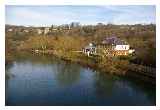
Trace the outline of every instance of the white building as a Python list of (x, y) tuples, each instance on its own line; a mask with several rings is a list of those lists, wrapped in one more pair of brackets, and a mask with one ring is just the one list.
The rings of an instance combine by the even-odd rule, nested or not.
[(50, 29), (51, 28), (47, 27), (44, 29), (44, 34), (45, 34), (49, 33)]
[(12, 32), (14, 30), (10, 28), (9, 30), (8, 28), (8, 32)]
[(44, 33), (43, 32), (43, 30), (39, 29), (37, 29), (37, 33), (40, 34)]
[(87, 56), (89, 56), (93, 54), (96, 54), (96, 48), (95, 44), (91, 43), (89, 45), (84, 48), (83, 49), (83, 53), (87, 54)]
[(25, 28), (24, 32), (28, 33), (29, 31), (30, 30), (26, 30)]

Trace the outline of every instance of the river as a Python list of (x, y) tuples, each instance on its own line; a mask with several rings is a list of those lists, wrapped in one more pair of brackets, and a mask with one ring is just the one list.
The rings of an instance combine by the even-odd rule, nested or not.
[(10, 77), (6, 79), (6, 105), (12, 106), (19, 105), (30, 105), (30, 106), (34, 105), (39, 106), (43, 105), (47, 106), (56, 105), (98, 105), (115, 106), (120, 105), (118, 106), (125, 105), (129, 106), (140, 105), (156, 105), (156, 94), (155, 85), (146, 84), (138, 81), (138, 82), (133, 79), (112, 75), (105, 73), (101, 73), (97, 71), (87, 68), (75, 63), (71, 63), (49, 56), (25, 54), (21, 55), (16, 55), (12, 64), (6, 66), (6, 72)]

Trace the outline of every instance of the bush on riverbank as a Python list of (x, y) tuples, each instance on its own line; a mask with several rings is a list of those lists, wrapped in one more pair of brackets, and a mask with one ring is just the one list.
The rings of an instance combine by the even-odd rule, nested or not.
[(113, 59), (112, 59), (108, 57), (104, 58), (102, 58), (102, 59), (98, 64), (98, 66), (100, 69), (101, 70), (104, 72), (108, 72), (112, 74), (119, 74), (124, 75), (127, 71), (128, 68), (127, 67), (128, 63), (129, 64), (128, 60)]

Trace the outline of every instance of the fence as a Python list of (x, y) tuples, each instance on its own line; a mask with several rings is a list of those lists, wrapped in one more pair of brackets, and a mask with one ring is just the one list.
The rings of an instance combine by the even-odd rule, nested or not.
[(130, 64), (129, 66), (129, 70), (130, 70), (141, 73), (141, 74), (146, 76), (155, 78), (156, 76), (156, 68), (146, 66), (135, 64)]

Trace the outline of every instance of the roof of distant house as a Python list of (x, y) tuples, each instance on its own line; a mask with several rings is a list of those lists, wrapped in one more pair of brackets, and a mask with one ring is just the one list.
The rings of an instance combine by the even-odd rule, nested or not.
[(126, 42), (122, 40), (121, 40), (115, 36), (110, 36), (112, 37), (106, 37), (102, 42), (102, 44), (113, 45), (126, 45), (128, 43)]

